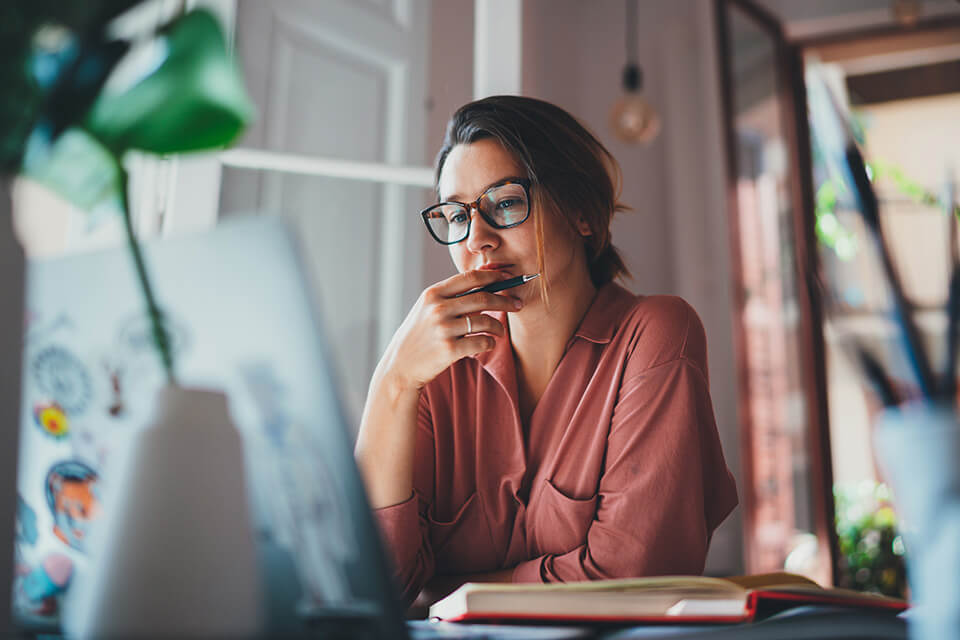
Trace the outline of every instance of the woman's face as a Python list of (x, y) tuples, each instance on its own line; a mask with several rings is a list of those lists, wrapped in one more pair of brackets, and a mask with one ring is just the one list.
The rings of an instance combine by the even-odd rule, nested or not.
[[(575, 269), (587, 270), (583, 243), (566, 222), (552, 212), (539, 211), (534, 207), (529, 218), (518, 226), (506, 229), (498, 229), (489, 225), (475, 209), (471, 211), (472, 218), (469, 236), (463, 241), (448, 247), (452, 258), (459, 272), (480, 269), (495, 269), (504, 271), (513, 276), (538, 273), (535, 217), (543, 215), (546, 277), (552, 292), (558, 284), (569, 281)], [(526, 173), (509, 152), (497, 140), (488, 138), (473, 143), (456, 145), (448, 154), (439, 179), (438, 188), (441, 201), (473, 202), (491, 186), (505, 179), (526, 177)], [(538, 298), (539, 286), (520, 286), (510, 290), (510, 294), (528, 301)]]

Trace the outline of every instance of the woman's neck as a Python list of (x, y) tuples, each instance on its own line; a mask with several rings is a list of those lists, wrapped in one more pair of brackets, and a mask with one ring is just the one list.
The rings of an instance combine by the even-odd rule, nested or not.
[(597, 292), (585, 267), (581, 272), (560, 282), (550, 282), (549, 308), (538, 295), (528, 302), (523, 311), (508, 316), (510, 337), (517, 366), (518, 382), (522, 413), (529, 414), (552, 376), (564, 353), (567, 344), (581, 322)]

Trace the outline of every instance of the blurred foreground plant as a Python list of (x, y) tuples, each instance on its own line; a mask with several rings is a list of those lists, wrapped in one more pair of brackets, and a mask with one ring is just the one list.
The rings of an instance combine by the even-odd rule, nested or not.
[(0, 168), (7, 173), (17, 169), (84, 210), (114, 210), (123, 216), (129, 246), (151, 324), (153, 339), (169, 382), (175, 382), (173, 354), (132, 223), (128, 194), (128, 176), (122, 161), (128, 150), (167, 154), (224, 147), (239, 137), (254, 112), (246, 95), (239, 72), (227, 53), (225, 40), (215, 17), (205, 10), (193, 10), (132, 41), (112, 36), (110, 22), (137, 2), (126, 0), (80, 3), (80, 9), (66, 10), (60, 4), (73, 4), (42, 0), (31, 4), (16, 2), (2, 9), (3, 33), (12, 37), (0, 73), (13, 89), (0, 103)]

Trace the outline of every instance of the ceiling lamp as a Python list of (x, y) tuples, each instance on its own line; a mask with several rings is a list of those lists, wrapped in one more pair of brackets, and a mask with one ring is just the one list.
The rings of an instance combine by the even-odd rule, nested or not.
[(911, 28), (916, 26), (922, 14), (921, 0), (893, 0), (891, 10), (894, 20), (902, 26)]
[(656, 137), (660, 129), (660, 120), (655, 110), (642, 95), (643, 75), (638, 63), (637, 44), (636, 38), (638, 29), (637, 14), (637, 0), (626, 0), (626, 63), (623, 73), (623, 85), (624, 93), (614, 104), (611, 113), (611, 125), (617, 137), (627, 143), (648, 143)]

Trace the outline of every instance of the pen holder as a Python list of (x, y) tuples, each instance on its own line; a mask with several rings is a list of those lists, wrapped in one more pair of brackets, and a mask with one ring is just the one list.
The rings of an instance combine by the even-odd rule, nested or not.
[(902, 523), (913, 609), (908, 616), (911, 640), (933, 640), (945, 638), (960, 638), (960, 539), (960, 425), (954, 412), (926, 405), (910, 405), (885, 411), (878, 417), (874, 436), (879, 461), (886, 478), (892, 487)]
[(74, 584), (65, 608), (64, 625), (69, 636), (81, 638), (177, 637), (248, 637), (258, 633), (261, 619), (258, 569), (248, 503), (241, 437), (229, 418), (225, 394), (167, 386), (157, 393), (152, 420), (147, 427), (134, 433), (111, 470), (104, 496), (104, 516), (90, 543), (91, 570)]

